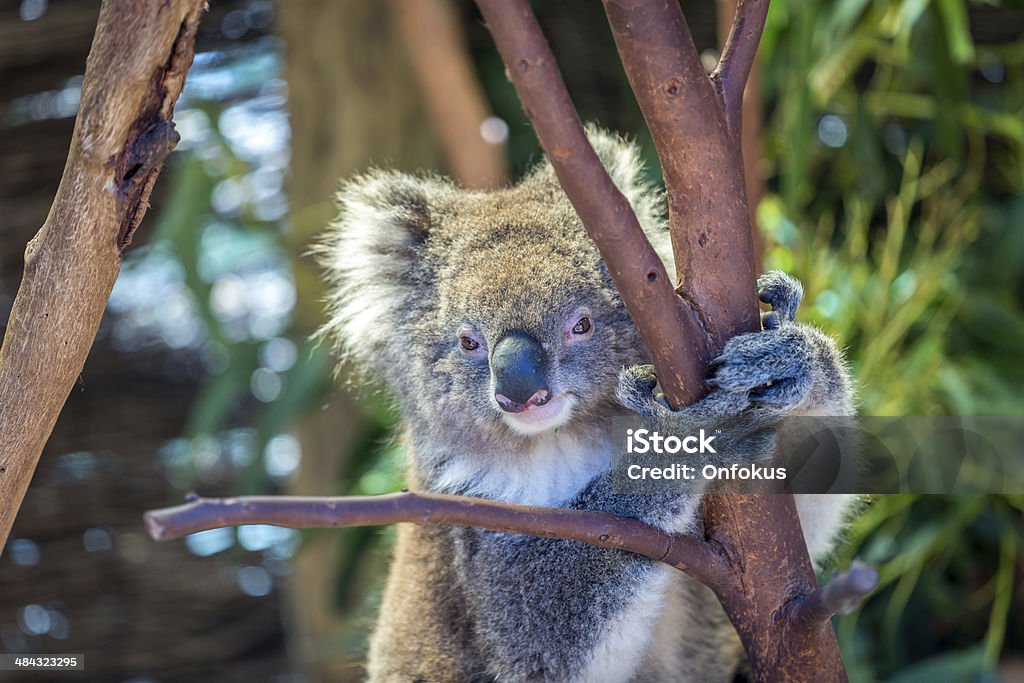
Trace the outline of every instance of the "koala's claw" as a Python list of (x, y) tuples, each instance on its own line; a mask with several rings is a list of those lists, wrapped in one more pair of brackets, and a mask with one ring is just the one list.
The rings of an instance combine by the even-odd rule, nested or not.
[(778, 329), (784, 323), (778, 312), (779, 311), (772, 311), (763, 313), (761, 317), (761, 322), (763, 330), (771, 330)]
[(757, 282), (759, 299), (772, 307), (772, 311), (765, 314), (762, 318), (762, 324), (765, 329), (776, 329), (786, 323), (790, 323), (795, 320), (796, 312), (803, 297), (803, 288), (800, 282), (794, 278), (781, 271), (770, 271), (759, 278)]
[(617, 390), (617, 398), (620, 404), (629, 409), (642, 415), (652, 416), (660, 414), (667, 409), (659, 400), (654, 392), (658, 382), (653, 365), (635, 365), (624, 369), (620, 372), (619, 383)]

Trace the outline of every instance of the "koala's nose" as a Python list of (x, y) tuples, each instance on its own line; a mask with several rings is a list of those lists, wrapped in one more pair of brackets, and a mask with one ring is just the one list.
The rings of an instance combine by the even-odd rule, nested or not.
[(546, 382), (545, 373), (546, 356), (541, 344), (531, 335), (521, 332), (512, 332), (500, 339), (493, 348), (491, 362), (495, 388), (495, 397), (501, 408), (507, 412), (521, 412), (534, 405), (542, 405), (549, 400), (550, 392)]

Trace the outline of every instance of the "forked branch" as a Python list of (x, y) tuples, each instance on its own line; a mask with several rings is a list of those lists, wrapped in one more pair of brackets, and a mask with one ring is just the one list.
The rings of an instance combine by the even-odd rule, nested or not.
[[(755, 272), (739, 134), (727, 122), (723, 103), (702, 66), (679, 3), (642, 0), (605, 0), (605, 10), (624, 68), (655, 143), (666, 184), (670, 228), (679, 294), (702, 324), (701, 333), (686, 342), (690, 353), (682, 360), (702, 373), (706, 363), (732, 335), (759, 329), (758, 307), (755, 297)], [(704, 388), (698, 383), (689, 385), (678, 403), (670, 400), (676, 408), (700, 398)], [(642, 330), (645, 321), (636, 320)]]
[[(315, 497), (283, 496), (250, 496), (230, 498), (204, 498), (190, 493), (186, 504), (149, 511), (144, 516), (145, 529), (154, 540), (165, 541), (212, 529), (247, 524), (269, 524), (289, 528), (340, 528), (405, 523), (465, 526), (517, 534), (577, 541), (598, 547), (628, 551), (671, 566), (682, 571), (723, 595), (739, 592), (740, 573), (734, 562), (737, 558), (714, 539), (707, 540), (688, 534), (671, 534), (636, 520), (601, 512), (521, 505), (464, 496), (405, 491), (398, 493), (373, 496)], [(827, 586), (800, 600), (791, 610), (789, 621), (793, 628), (812, 628), (825, 622), (834, 613), (846, 614), (877, 584), (877, 571), (864, 565), (856, 565)]]
[[(677, 296), (627, 200), (616, 188), (588, 142), (550, 50), (526, 0), (477, 0), (525, 109), (565, 191), (601, 253), (653, 359), (669, 402), (678, 407), (700, 396), (706, 359), (730, 336), (759, 328), (752, 250), (739, 141), (739, 104), (767, 10), (767, 0), (741, 0), (722, 63), (712, 81), (703, 70), (678, 3), (643, 0), (605, 0), (609, 21), (627, 73), (654, 138), (665, 176), (679, 287)], [(168, 538), (207, 528), (257, 522), (291, 526), (347, 526), (401, 522), (462, 525), (576, 541), (629, 551), (678, 567), (711, 587), (739, 632), (758, 680), (845, 680), (833, 633), (821, 626), (830, 610), (848, 606), (867, 590), (869, 576), (856, 569), (838, 579), (836, 586), (817, 590), (792, 495), (719, 495), (706, 498), (706, 538), (666, 534), (635, 521), (593, 512), (528, 507), (462, 497), (404, 493), (371, 498), (312, 499), (244, 498), (223, 501), (196, 499), (181, 507), (147, 514), (147, 527), (156, 538)]]

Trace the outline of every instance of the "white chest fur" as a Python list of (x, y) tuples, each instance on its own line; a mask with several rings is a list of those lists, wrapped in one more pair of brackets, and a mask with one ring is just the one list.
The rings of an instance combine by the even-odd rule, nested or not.
[(460, 490), (468, 486), (467, 494), (510, 502), (533, 505), (557, 506), (572, 498), (593, 478), (610, 467), (612, 459), (612, 443), (592, 438), (583, 439), (575, 434), (552, 432), (532, 438), (527, 449), (514, 448), (486, 453), (461, 454), (445, 466), (438, 481), (440, 490)]

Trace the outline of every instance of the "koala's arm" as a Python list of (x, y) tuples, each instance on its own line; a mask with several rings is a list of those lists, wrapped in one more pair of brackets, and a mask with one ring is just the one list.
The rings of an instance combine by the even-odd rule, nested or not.
[(470, 627), (465, 617), (468, 612), (458, 585), (459, 580), (449, 561), (453, 551), (450, 529), (434, 526), (398, 525), (397, 539), (377, 623), (371, 638), (367, 664), (367, 679), (373, 683), (464, 682), (483, 683), (488, 679), (474, 676), (484, 668), (477, 651), (468, 645)]
[[(678, 429), (683, 418), (722, 415), (743, 415), (745, 427), (757, 426), (759, 416), (769, 425), (781, 417), (792, 415), (847, 417), (855, 414), (852, 384), (845, 359), (831, 338), (811, 326), (796, 323), (794, 317), (803, 294), (800, 282), (778, 271), (763, 275), (758, 282), (760, 299), (773, 308), (762, 316), (764, 331), (736, 336), (727, 342), (722, 353), (713, 363), (715, 370), (709, 384), (713, 389), (706, 397), (682, 411), (674, 412), (651, 394), (656, 379), (650, 366), (636, 366), (625, 371), (619, 389), (620, 402), (645, 416), (664, 432)], [(830, 555), (837, 533), (857, 497), (845, 494), (802, 494), (794, 496), (808, 550), (817, 568)], [(841, 447), (848, 452), (856, 447), (848, 442)]]
[(758, 296), (772, 308), (762, 316), (763, 331), (739, 335), (729, 340), (720, 355), (711, 362), (713, 373), (707, 384), (712, 389), (707, 396), (681, 411), (671, 411), (663, 401), (655, 399), (652, 394), (656, 381), (652, 366), (635, 366), (624, 371), (619, 388), (619, 400), (623, 405), (648, 418), (670, 422), (678, 419), (709, 418), (735, 416), (762, 417), (769, 422), (790, 415), (848, 416), (854, 414), (853, 397), (847, 364), (832, 339), (814, 327), (795, 322), (795, 314), (803, 295), (803, 289), (798, 281), (782, 272), (772, 271), (758, 279)]

